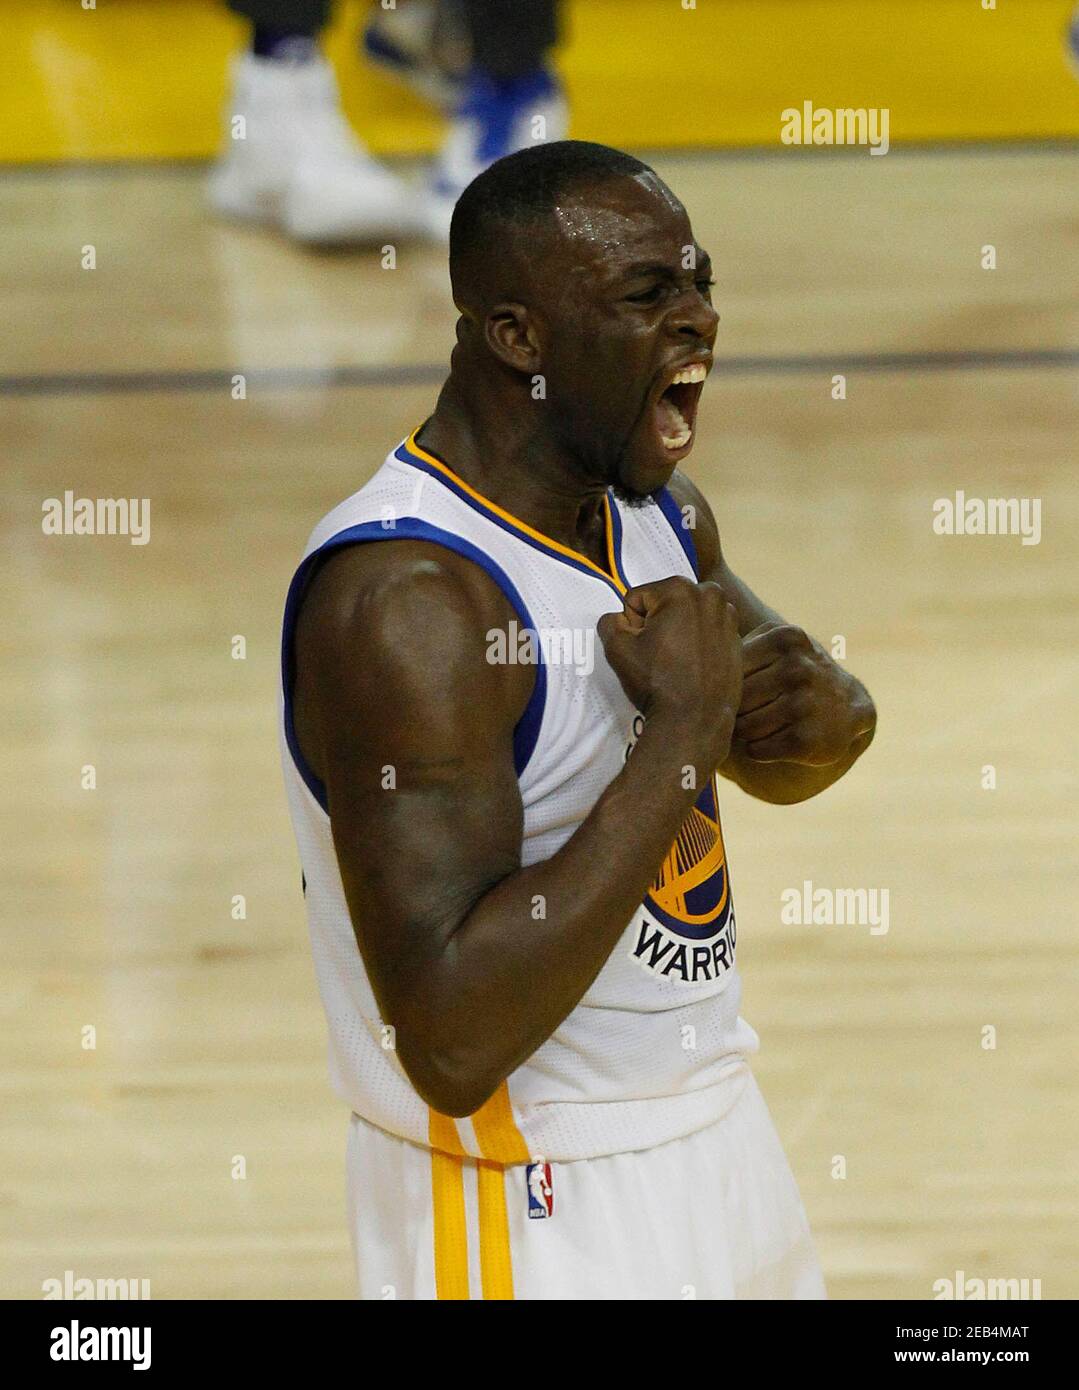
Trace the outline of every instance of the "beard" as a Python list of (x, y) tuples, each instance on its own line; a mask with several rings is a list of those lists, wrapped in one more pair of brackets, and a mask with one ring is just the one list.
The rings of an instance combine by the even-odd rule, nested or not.
[(611, 489), (616, 499), (627, 507), (635, 509), (644, 507), (653, 501), (653, 493), (638, 493), (630, 491), (619, 483), (612, 483)]

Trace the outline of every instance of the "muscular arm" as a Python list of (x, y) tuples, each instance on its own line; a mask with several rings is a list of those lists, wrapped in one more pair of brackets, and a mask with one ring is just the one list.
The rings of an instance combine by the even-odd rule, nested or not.
[(717, 524), (707, 500), (686, 476), (676, 471), (669, 488), (680, 508), (692, 506), (695, 523), (693, 530), (701, 579), (718, 582), (737, 611), (744, 655), (742, 700), (728, 758), (718, 771), (757, 799), (789, 805), (815, 796), (841, 778), (872, 742), (876, 723), (875, 705), (863, 685), (831, 659), (820, 643), (790, 624), (763, 602), (729, 568), (723, 556)]
[(515, 615), (490, 577), (453, 553), (423, 542), (397, 540), (347, 549), (328, 560), (307, 589), (297, 630), (296, 722), (301, 748), (326, 785), (334, 842), (355, 932), (384, 1021), (394, 1025), (398, 1058), (419, 1094), (438, 1111), (458, 1116), (472, 1113), (549, 1037), (586, 992), (639, 904), (695, 799), (680, 770), (725, 757), (737, 699), (735, 690), (720, 747), (687, 701), (654, 707), (633, 753), (577, 831), (553, 857), (526, 868), (521, 865), (523, 815), (511, 740), (532, 688), (533, 668), (489, 664), (487, 631), (505, 627)]

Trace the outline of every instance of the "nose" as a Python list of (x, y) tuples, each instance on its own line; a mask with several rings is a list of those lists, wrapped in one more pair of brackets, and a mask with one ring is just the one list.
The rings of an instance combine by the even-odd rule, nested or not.
[(719, 314), (695, 286), (689, 286), (672, 307), (668, 322), (668, 331), (682, 339), (703, 340), (710, 345), (715, 338), (719, 322)]

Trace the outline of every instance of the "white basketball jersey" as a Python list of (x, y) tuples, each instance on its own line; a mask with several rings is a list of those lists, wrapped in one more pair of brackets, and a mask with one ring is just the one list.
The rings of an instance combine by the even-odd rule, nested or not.
[(351, 922), (335, 855), (324, 787), (302, 758), (292, 725), (293, 629), (303, 587), (314, 558), (343, 545), (419, 538), (458, 552), (483, 568), (500, 587), (518, 617), (500, 659), (534, 659), (535, 690), (514, 734), (514, 756), (524, 810), (523, 866), (551, 857), (573, 834), (629, 756), (644, 722), (624, 693), (597, 640), (584, 640), (604, 613), (620, 611), (626, 588), (675, 575), (696, 577), (692, 537), (666, 488), (641, 507), (606, 499), (608, 569), (544, 536), (482, 497), (411, 437), (390, 454), (374, 478), (317, 524), (289, 592), (283, 634), (281, 733), (288, 799), (304, 876), (306, 907), (318, 980), (329, 1029), (331, 1072), (336, 1090), (357, 1114), (390, 1133), (446, 1153), (465, 1154), (505, 1164), (544, 1159), (566, 1161), (651, 1147), (697, 1131), (721, 1117), (738, 1093), (746, 1054), (757, 1050), (757, 1035), (738, 1017), (741, 989), (735, 962), (735, 919), (714, 781), (703, 790), (647, 894), (586, 995), (550, 1037), (472, 1117), (456, 1120), (431, 1111), (410, 1084), (392, 1048), (392, 1035), (378, 1011)]

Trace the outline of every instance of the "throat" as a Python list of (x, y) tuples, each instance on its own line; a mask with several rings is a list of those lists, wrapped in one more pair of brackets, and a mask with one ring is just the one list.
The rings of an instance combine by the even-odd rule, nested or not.
[(607, 513), (604, 495), (596, 499), (590, 499), (582, 505), (576, 533), (578, 538), (574, 548), (606, 573), (610, 571), (608, 548)]

